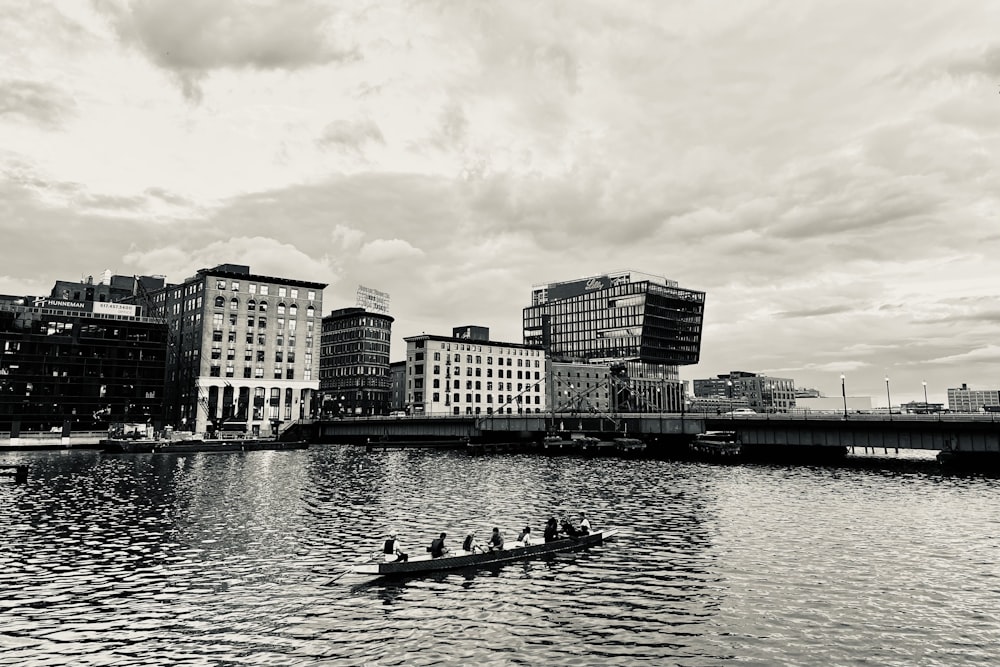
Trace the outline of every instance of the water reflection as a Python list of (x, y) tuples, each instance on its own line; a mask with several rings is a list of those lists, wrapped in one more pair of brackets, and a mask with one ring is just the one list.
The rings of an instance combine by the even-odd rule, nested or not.
[[(974, 664), (999, 650), (993, 599), (1000, 588), (996, 533), (1000, 520), (996, 478), (947, 475), (918, 463), (893, 466), (733, 466), (523, 455), (465, 456), (462, 452), (364, 452), (362, 448), (330, 446), (292, 452), (108, 456), (87, 452), (44, 452), (14, 455), (33, 466), (28, 485), (0, 485), (0, 527), (6, 539), (0, 554), (0, 665), (203, 664), (207, 665), (512, 664), (718, 664), (732, 660), (760, 664), (919, 663)], [(410, 553), (418, 553), (442, 530), (457, 543), (466, 532), (499, 526), (510, 537), (527, 523), (538, 531), (548, 516), (575, 516), (584, 509), (596, 524), (620, 527), (620, 539), (588, 550), (525, 562), (394, 580), (341, 577), (344, 563), (379, 547), (385, 534), (394, 529)]]

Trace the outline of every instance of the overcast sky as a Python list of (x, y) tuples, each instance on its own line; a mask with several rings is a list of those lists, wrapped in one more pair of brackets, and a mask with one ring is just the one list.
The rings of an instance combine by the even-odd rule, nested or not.
[(838, 397), (842, 372), (850, 395), (866, 395), (885, 406), (888, 374), (892, 401), (921, 400), (924, 380), (932, 401), (944, 401), (948, 386), (1000, 387), (1000, 214), (1000, 2), (741, 1), (475, 1), (319, 2), (164, 0), (36, 3), (0, 0), (0, 294), (47, 294), (55, 281), (102, 273), (163, 274), (173, 283), (221, 262), (247, 263), (255, 273), (326, 282), (324, 310), (353, 305), (359, 283), (391, 293), (395, 360), (403, 357), (402, 337), (423, 332), (449, 335), (453, 325), (488, 325), (494, 339), (518, 342), (532, 285), (628, 269), (661, 275), (708, 294), (701, 364), (680, 369), (685, 381), (738, 370), (772, 374)]

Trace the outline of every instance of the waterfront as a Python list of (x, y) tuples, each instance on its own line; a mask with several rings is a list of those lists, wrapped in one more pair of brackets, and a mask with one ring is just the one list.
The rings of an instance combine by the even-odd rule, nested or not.
[[(361, 447), (323, 446), (295, 452), (108, 456), (89, 451), (6, 453), (3, 461), (33, 465), (28, 485), (0, 484), (0, 587), (0, 665), (529, 665), (716, 665), (987, 664), (1000, 650), (1000, 479), (952, 474), (922, 460), (865, 466), (708, 465), (660, 461), (505, 455), (471, 457), (455, 451), (400, 451), (366, 454)], [(484, 536), (496, 524), (511, 538), (526, 520), (539, 532), (545, 518), (582, 510), (598, 525), (620, 527), (621, 538), (590, 551), (473, 572), (450, 573), (393, 581), (339, 577), (341, 564), (380, 545), (385, 532), (394, 528), (410, 553), (420, 551), (442, 529), (454, 547), (471, 527)]]

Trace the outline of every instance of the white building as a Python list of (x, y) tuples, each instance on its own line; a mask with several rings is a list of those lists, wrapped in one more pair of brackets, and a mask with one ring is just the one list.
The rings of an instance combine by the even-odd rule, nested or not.
[[(461, 336), (442, 336), (425, 334), (405, 338), (407, 346), (405, 386), (407, 411), (411, 414), (442, 415), (472, 415), (540, 413), (546, 411), (546, 357), (542, 347), (488, 340), (488, 329), (476, 327), (476, 338)], [(468, 328), (455, 329), (455, 333), (468, 332)]]

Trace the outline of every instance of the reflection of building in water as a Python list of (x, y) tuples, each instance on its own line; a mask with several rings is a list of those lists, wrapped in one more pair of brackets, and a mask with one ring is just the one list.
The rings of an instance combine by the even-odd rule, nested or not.
[(489, 340), (489, 329), (484, 327), (457, 327), (452, 336), (422, 335), (407, 337), (406, 380), (407, 407), (412, 414), (520, 414), (545, 411), (546, 407), (546, 361), (544, 351), (538, 346)]
[(681, 411), (683, 392), (678, 371), (680, 365), (695, 364), (699, 362), (705, 293), (681, 288), (673, 280), (634, 271), (624, 271), (533, 287), (531, 305), (523, 309), (524, 343), (543, 347), (553, 362), (605, 365), (609, 370), (609, 401), (611, 410), (636, 412)]
[(163, 322), (143, 316), (137, 306), (90, 299), (85, 291), (79, 299), (0, 296), (0, 430), (9, 431), (61, 428), (67, 422), (73, 430), (106, 429), (109, 422), (135, 422), (155, 425), (162, 420), (167, 331)]

